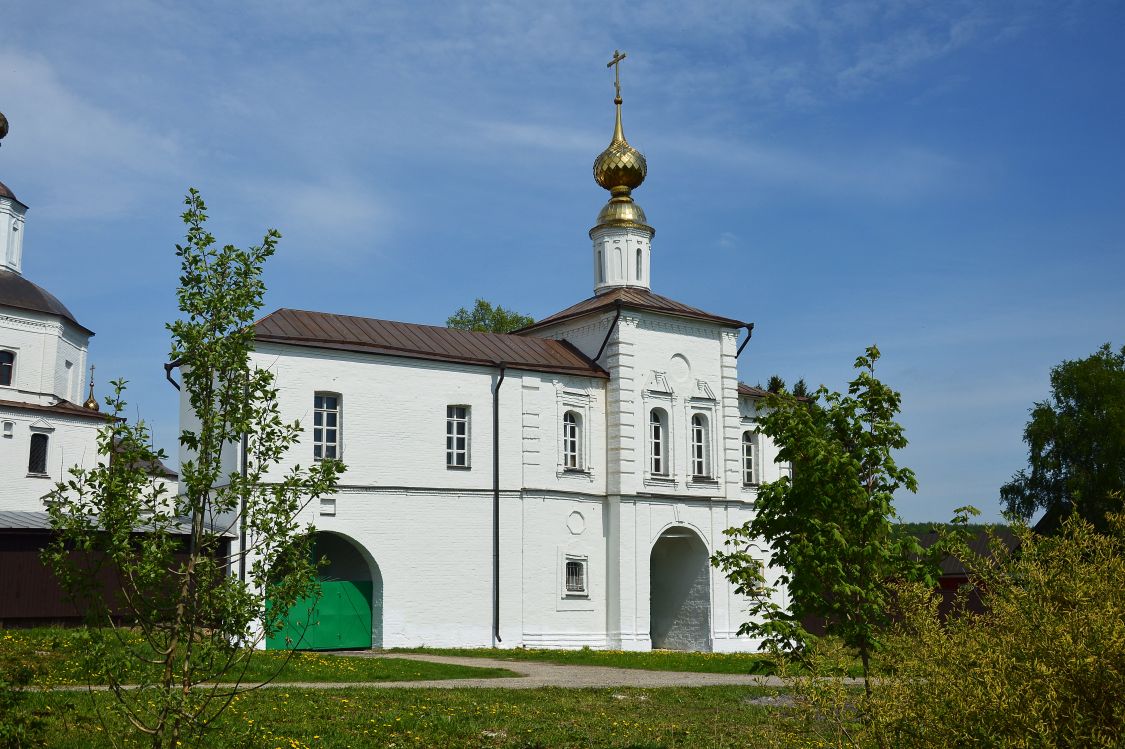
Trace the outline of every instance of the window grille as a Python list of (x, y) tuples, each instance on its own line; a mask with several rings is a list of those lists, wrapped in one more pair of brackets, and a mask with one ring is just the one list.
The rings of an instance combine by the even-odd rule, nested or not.
[(563, 451), (563, 468), (575, 470), (581, 468), (580, 453), (579, 418), (573, 411), (567, 411), (563, 418), (563, 433), (562, 437)]
[(571, 560), (567, 559), (565, 567), (565, 589), (567, 594), (583, 594), (587, 592), (586, 585), (586, 563), (581, 560)]
[(469, 414), (470, 410), (468, 406), (457, 406), (449, 405), (447, 409), (447, 467), (464, 468), (469, 467)]
[(313, 440), (314, 458), (318, 460), (325, 459), (334, 459), (339, 457), (340, 416), (340, 399), (337, 394), (317, 393), (314, 397), (314, 419)]
[(47, 459), (49, 439), (48, 435), (40, 433), (35, 433), (31, 437), (28, 468), (28, 472), (32, 474), (46, 474)]

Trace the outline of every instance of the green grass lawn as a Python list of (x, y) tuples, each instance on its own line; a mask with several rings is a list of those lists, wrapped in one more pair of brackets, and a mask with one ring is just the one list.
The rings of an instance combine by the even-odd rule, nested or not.
[[(767, 689), (744, 687), (644, 689), (536, 689), (532, 690), (460, 689), (387, 690), (364, 688), (317, 691), (270, 689), (243, 695), (222, 718), (215, 733), (204, 742), (185, 741), (184, 746), (304, 749), (319, 747), (422, 747), (535, 749), (612, 747), (616, 749), (649, 749), (678, 747), (700, 749), (766, 746), (774, 722), (770, 709), (749, 703), (750, 698), (770, 693)], [(44, 746), (65, 749), (110, 746), (90, 700), (106, 707), (113, 698), (107, 694), (62, 694), (55, 692), (30, 695), (29, 706), (48, 719)], [(123, 746), (141, 746), (143, 742), (128, 738)]]
[[(482, 668), (437, 664), (403, 659), (354, 657), (313, 652), (258, 651), (252, 654), (243, 682), (254, 683), (273, 678), (278, 681), (354, 682), (403, 681), (516, 676), (513, 672), (499, 668)], [(0, 630), (0, 672), (12, 671), (21, 666), (30, 667), (34, 673), (33, 686), (71, 685), (87, 684), (80, 658), (81, 630), (40, 628), (23, 630)], [(223, 681), (234, 681), (235, 675), (231, 674)]]
[(535, 661), (571, 665), (584, 665), (649, 670), (739, 674), (773, 674), (773, 664), (768, 655), (745, 653), (712, 653), (669, 651), (614, 651), (583, 649), (577, 650), (497, 649), (463, 649), (417, 648), (413, 649), (395, 649), (389, 652), (398, 652), (488, 658), (516, 661)]

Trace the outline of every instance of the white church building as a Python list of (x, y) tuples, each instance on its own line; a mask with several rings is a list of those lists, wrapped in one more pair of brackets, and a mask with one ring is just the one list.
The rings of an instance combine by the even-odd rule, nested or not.
[[(317, 554), (329, 557), (323, 598), (301, 645), (312, 648), (436, 646), (714, 650), (756, 650), (758, 643), (736, 635), (748, 605), (708, 559), (725, 542), (723, 531), (752, 517), (758, 483), (777, 478), (776, 450), (755, 430), (756, 405), (765, 393), (738, 383), (737, 357), (753, 326), (662, 297), (651, 289), (653, 228), (631, 194), (646, 178), (646, 160), (623, 137), (619, 87), (614, 138), (593, 164), (595, 180), (611, 195), (589, 231), (594, 295), (512, 334), (479, 333), (324, 312), (278, 309), (257, 322), (253, 364), (275, 372), (282, 418), (303, 423), (302, 441), (278, 469), (333, 456), (347, 464), (336, 492), (305, 511), (318, 533)], [(187, 397), (181, 397), (181, 419), (190, 419)]]

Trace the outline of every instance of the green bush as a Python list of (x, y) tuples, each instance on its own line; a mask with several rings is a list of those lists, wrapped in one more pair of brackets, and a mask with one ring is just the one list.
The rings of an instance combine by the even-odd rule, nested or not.
[(913, 748), (1006, 747), (1041, 749), (1125, 747), (1125, 515), (1110, 516), (1104, 534), (1076, 515), (1067, 521), (1058, 537), (1041, 537), (1024, 527), (1015, 529), (1021, 544), (1014, 553), (995, 541), (990, 557), (974, 557), (964, 545), (959, 553), (982, 597), (986, 612), (977, 616), (961, 609), (944, 622), (938, 613), (938, 598), (933, 589), (915, 583), (898, 587), (898, 622), (886, 636), (878, 659), (883, 675), (873, 680), (871, 696), (840, 679), (825, 678), (839, 657), (830, 642), (818, 643), (807, 655), (809, 665), (820, 675), (795, 678), (792, 690), (793, 708), (779, 716), (777, 747), (909, 747)]

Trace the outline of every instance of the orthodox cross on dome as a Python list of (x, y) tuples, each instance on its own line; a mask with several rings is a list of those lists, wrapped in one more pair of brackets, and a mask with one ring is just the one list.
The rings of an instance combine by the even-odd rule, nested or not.
[(615, 104), (622, 104), (619, 74), (619, 63), (626, 58), (626, 54), (615, 49), (613, 59), (607, 63), (607, 67), (614, 67), (615, 71)]
[(98, 411), (100, 410), (97, 400), (94, 394), (94, 377), (95, 365), (91, 365), (89, 368), (90, 372), (89, 391), (89, 395), (83, 406), (89, 410)]

